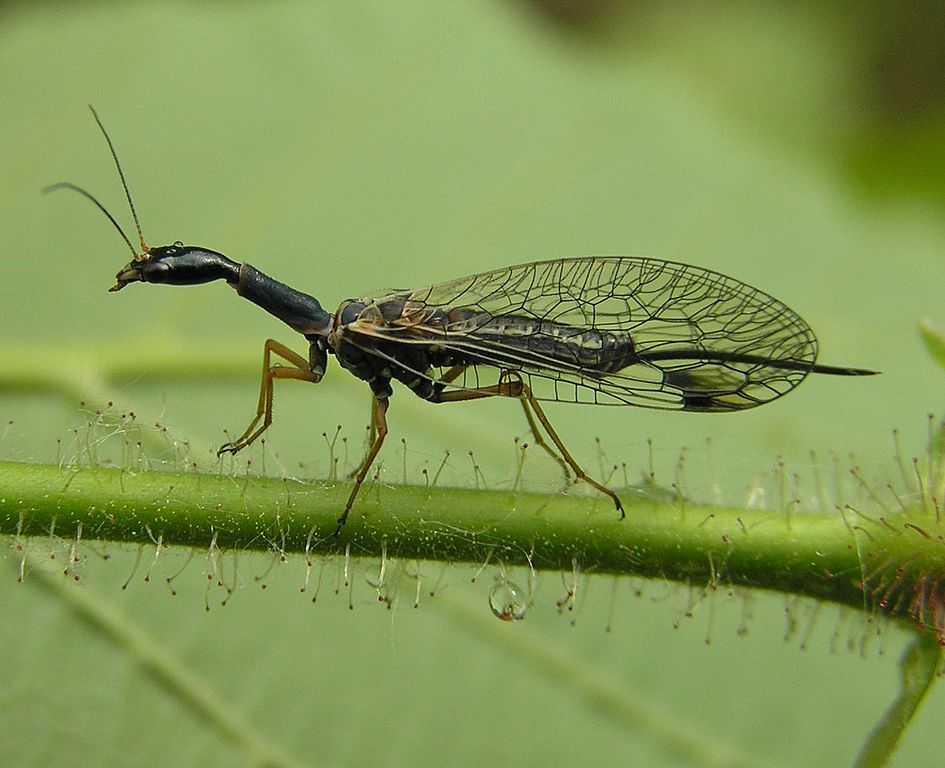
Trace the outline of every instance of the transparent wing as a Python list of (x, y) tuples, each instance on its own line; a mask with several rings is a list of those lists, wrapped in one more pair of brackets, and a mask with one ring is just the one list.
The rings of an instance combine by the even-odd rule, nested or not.
[[(357, 344), (370, 353), (385, 356), (374, 341), (425, 345), (442, 367), (458, 363), (468, 366), (449, 386), (474, 388), (494, 383), (502, 369), (518, 370), (540, 400), (601, 404), (626, 404), (654, 408), (708, 411), (740, 410), (771, 401), (793, 388), (816, 368), (817, 342), (809, 326), (780, 300), (729, 277), (698, 267), (641, 257), (589, 257), (532, 263), (497, 270), (376, 299), (370, 314), (352, 330), (365, 338)], [(415, 373), (435, 381), (443, 372), (434, 368)], [(390, 361), (403, 362), (395, 353)]]

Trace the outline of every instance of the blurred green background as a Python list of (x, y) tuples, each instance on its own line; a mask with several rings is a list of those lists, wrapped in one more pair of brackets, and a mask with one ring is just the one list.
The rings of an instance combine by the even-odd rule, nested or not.
[[(67, 179), (93, 190), (122, 222), (129, 221), (115, 172), (85, 104), (94, 104), (117, 145), (149, 242), (205, 244), (315, 295), (328, 307), (377, 287), (408, 287), (529, 260), (589, 254), (642, 254), (714, 268), (777, 295), (809, 321), (819, 336), (822, 362), (880, 369), (883, 376), (866, 380), (820, 378), (765, 409), (727, 416), (551, 407), (548, 414), (579, 460), (596, 467), (598, 436), (609, 463), (625, 463), (632, 483), (646, 467), (651, 437), (658, 482), (672, 483), (681, 449), (688, 452), (682, 481), (694, 495), (740, 503), (766, 486), (778, 457), (809, 482), (812, 449), (828, 474), (835, 455), (841, 477), (855, 463), (881, 482), (894, 481), (893, 428), (907, 457), (923, 451), (927, 414), (941, 405), (941, 380), (915, 333), (920, 315), (945, 322), (941, 301), (945, 264), (945, 50), (941, 8), (931, 3), (862, 4), (529, 2), (5, 4), (0, 5), (0, 196), (1, 458), (49, 462), (73, 455), (96, 398), (166, 426), (199, 465), (214, 468), (211, 451), (252, 416), (262, 343), (270, 335), (304, 350), (289, 331), (220, 284), (184, 290), (134, 285), (116, 296), (104, 293), (129, 254), (102, 216), (78, 196), (38, 194), (46, 184)], [(333, 590), (341, 564), (326, 565), (326, 588), (315, 606), (298, 593), (305, 563), (279, 565), (264, 592), (253, 578), (269, 561), (245, 556), (236, 570), (240, 590), (226, 608), (204, 612), (205, 561), (198, 556), (177, 580), (179, 597), (139, 576), (122, 592), (136, 553), (112, 547), (110, 563), (89, 554), (82, 579), (182, 658), (275, 743), (312, 764), (563, 764), (676, 764), (647, 731), (617, 726), (565, 685), (433, 600), (384, 612), (361, 573), (354, 586), (355, 611)], [(783, 598), (716, 594), (685, 618), (693, 593), (667, 584), (631, 585), (592, 580), (576, 614), (555, 611), (563, 580), (548, 574), (527, 621), (504, 632), (533, 635), (690, 728), (782, 765), (845, 765), (897, 689), (894, 663), (906, 637), (893, 628), (858, 652), (877, 627), (807, 605), (786, 606), (799, 625), (786, 642)], [(4, 667), (2, 744), (17, 765), (69, 762), (239, 765), (244, 758), (48, 594), (15, 583), (16, 552), (0, 588)], [(505, 487), (515, 475), (514, 436), (526, 433), (514, 402), (486, 402), (436, 407), (396, 392), (382, 480), (418, 482), (451, 451), (444, 483), (475, 483), (470, 450), (489, 485)], [(367, 388), (335, 366), (318, 388), (282, 385), (267, 446), (251, 456), (270, 472), (324, 478), (329, 463), (322, 434), (340, 425), (358, 456), (367, 415)], [(894, 764), (928, 765), (945, 699), (934, 693)], [(460, 568), (443, 575), (451, 599), (486, 617), (492, 568), (473, 586)], [(531, 455), (524, 482), (550, 491), (559, 485), (556, 466)], [(121, 358), (122, 369), (105, 383), (97, 375)], [(799, 650), (813, 613), (813, 638)]]

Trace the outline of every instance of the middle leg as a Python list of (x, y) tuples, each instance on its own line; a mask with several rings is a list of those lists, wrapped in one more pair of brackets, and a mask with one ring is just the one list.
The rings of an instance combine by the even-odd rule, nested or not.
[(338, 518), (334, 535), (338, 536), (348, 517), (363, 482), (380, 449), (388, 433), (386, 414), (389, 404), (388, 399), (380, 400), (375, 399), (372, 409), (372, 433), (374, 437), (371, 445), (355, 477), (354, 486), (348, 498), (341, 516)]

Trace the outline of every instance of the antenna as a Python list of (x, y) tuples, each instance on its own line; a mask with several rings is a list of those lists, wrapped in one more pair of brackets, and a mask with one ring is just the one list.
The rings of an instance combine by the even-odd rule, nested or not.
[(113, 143), (93, 106), (89, 105), (90, 110), (107, 143), (118, 173), (125, 193), (138, 235), (143, 254), (149, 253), (150, 249), (144, 240), (140, 223), (128, 186)]
[(62, 189), (68, 189), (74, 191), (87, 198), (98, 207), (109, 220), (120, 234), (125, 242), (128, 246), (137, 261), (140, 257), (127, 235), (114, 218), (99, 200), (86, 190), (74, 184), (67, 182), (61, 182), (43, 188), (42, 191), (45, 194)]
[(142, 250), (139, 254), (122, 228), (101, 202), (85, 189), (69, 182), (62, 182), (45, 187), (42, 191), (44, 194), (61, 189), (69, 189), (78, 193), (88, 199), (99, 208), (117, 230), (133, 254), (135, 261), (143, 260), (146, 254), (151, 250), (144, 240), (141, 227), (129, 189), (114, 146), (94, 107), (88, 105), (98, 126), (104, 136), (117, 169), (124, 192), (130, 208)]

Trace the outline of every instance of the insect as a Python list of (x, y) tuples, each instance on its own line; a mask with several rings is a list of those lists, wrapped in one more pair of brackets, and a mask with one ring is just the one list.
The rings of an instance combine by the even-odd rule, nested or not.
[(91, 109), (115, 163), (138, 234), (140, 253), (101, 202), (79, 186), (63, 182), (43, 190), (72, 189), (92, 201), (115, 226), (134, 256), (117, 272), (115, 292), (134, 282), (191, 285), (221, 280), (305, 337), (308, 343), (307, 357), (272, 339), (264, 343), (262, 378), (256, 415), (242, 434), (217, 452), (234, 454), (253, 443), (272, 423), (273, 387), (278, 379), (320, 383), (331, 355), (347, 370), (368, 384), (373, 395), (370, 443), (334, 532), (345, 524), (360, 488), (388, 433), (387, 415), (394, 380), (433, 404), (499, 396), (519, 399), (536, 443), (546, 450), (568, 471), (611, 498), (622, 519), (623, 507), (616, 493), (588, 475), (569, 453), (539, 404), (548, 401), (706, 412), (740, 411), (769, 402), (795, 388), (809, 373), (860, 376), (874, 371), (817, 364), (818, 343), (809, 326), (782, 302), (733, 278), (699, 267), (642, 257), (592, 257), (552, 260), (499, 269), (425, 287), (347, 299), (331, 314), (316, 299), (213, 250), (180, 244), (148, 247), (114, 146), (98, 115)]

